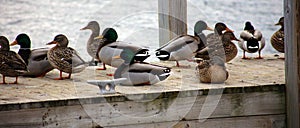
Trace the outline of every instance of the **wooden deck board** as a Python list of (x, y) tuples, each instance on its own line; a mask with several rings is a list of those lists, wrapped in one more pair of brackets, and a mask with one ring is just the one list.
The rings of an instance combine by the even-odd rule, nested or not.
[[(182, 68), (174, 67), (176, 62), (155, 62), (158, 64), (172, 67), (172, 75), (166, 80), (151, 86), (139, 86), (135, 87), (129, 86), (117, 86), (116, 88), (117, 94), (111, 94), (109, 95), (130, 94), (134, 94), (157, 93), (173, 91), (196, 90), (220, 88), (248, 87), (266, 85), (283, 84), (285, 83), (284, 72), (284, 61), (271, 56), (269, 56), (261, 60), (242, 60), (238, 57), (226, 65), (230, 75), (228, 80), (223, 84), (206, 84), (200, 83), (196, 75), (196, 69), (195, 71), (196, 64), (191, 62), (180, 62), (184, 65), (189, 65), (189, 68)], [(115, 69), (109, 67), (107, 71), (101, 71), (95, 70), (97, 67), (89, 67), (81, 73), (72, 75), (72, 80), (62, 80), (58, 81), (53, 79), (59, 76), (57, 69), (49, 73), (43, 78), (27, 78), (19, 77), (20, 85), (0, 85), (0, 104), (34, 102), (52, 100), (58, 100), (79, 98), (100, 96), (98, 87), (93, 85), (87, 84), (86, 81), (91, 79), (102, 80), (111, 79), (113, 78), (105, 75), (108, 73), (113, 73)], [(8, 78), (8, 81), (13, 81), (15, 78)]]

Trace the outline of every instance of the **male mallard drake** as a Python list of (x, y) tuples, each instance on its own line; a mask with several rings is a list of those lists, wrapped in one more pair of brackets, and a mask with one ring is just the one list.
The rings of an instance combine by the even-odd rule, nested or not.
[(16, 53), (12, 51), (10, 51), (9, 44), (9, 42), (7, 38), (3, 36), (0, 36), (0, 72), (3, 76), (3, 80), (2, 84), (6, 84), (5, 77), (7, 76), (12, 77), (16, 77), (16, 79), (14, 83), (12, 84), (17, 84), (18, 82), (18, 76), (19, 76), (27, 72), (27, 68), (26, 64), (22, 58), (21, 57), (21, 56)]
[(96, 21), (90, 21), (87, 26), (84, 27), (79, 30), (91, 30), (92, 32), (87, 42), (87, 50), (88, 54), (92, 57), (92, 61), (91, 62), (95, 61), (95, 63), (97, 62), (93, 59), (96, 59), (97, 50), (100, 44), (99, 40), (95, 40), (95, 37), (98, 37), (100, 33), (100, 26), (98, 22)]
[(197, 67), (198, 72), (199, 74), (199, 78), (200, 82), (205, 83), (221, 83), (225, 82), (228, 78), (229, 75), (227, 69), (226, 71), (225, 63), (223, 58), (218, 56), (213, 56), (212, 59), (208, 60), (204, 60), (199, 63)]
[[(231, 60), (231, 59), (233, 55), (229, 55), (235, 53), (235, 51), (234, 51), (231, 52), (233, 53), (227, 52), (227, 56), (225, 56), (226, 54), (226, 50), (230, 51), (231, 49), (227, 49), (228, 48), (232, 48), (234, 50), (234, 49), (233, 45), (236, 46), (233, 44), (234, 45), (229, 44), (228, 40), (236, 39), (235, 38), (235, 37), (232, 30), (227, 27), (224, 23), (220, 22), (215, 24), (214, 33), (208, 34), (207, 37), (207, 46), (198, 52), (197, 53), (195, 56), (195, 58), (201, 58), (205, 60), (209, 60), (211, 56), (219, 56), (223, 58), (227, 57), (226, 58), (226, 62)], [(226, 36), (223, 36), (223, 31), (226, 31)], [(227, 58), (228, 55), (228, 60)]]
[[(73, 48), (67, 47), (69, 42), (66, 36), (61, 34), (60, 34), (56, 36), (55, 37), (53, 41), (48, 43), (47, 45), (54, 44), (56, 44), (56, 46), (55, 46), (48, 51), (47, 56), (50, 63), (53, 67), (59, 70), (60, 70), (60, 78), (58, 78), (55, 80), (70, 79), (72, 73), (77, 73), (82, 71), (86, 68), (87, 64), (85, 62), (78, 54)], [(68, 77), (62, 77), (62, 72), (64, 72), (69, 73)]]
[(166, 79), (170, 74), (171, 70), (170, 68), (156, 65), (146, 63), (142, 62), (138, 62), (130, 64), (126, 63), (122, 63), (117, 69), (114, 74), (114, 78), (116, 79), (120, 78), (124, 78), (128, 79), (126, 81), (121, 83), (123, 85), (130, 85), (128, 86), (135, 85), (133, 86), (142, 85), (150, 85), (155, 84)]
[(280, 25), (282, 27), (272, 35), (271, 39), (271, 43), (274, 48), (279, 52), (284, 53), (284, 17), (281, 17), (278, 22), (279, 23), (274, 24), (276, 25)]
[(55, 68), (49, 63), (47, 56), (47, 53), (49, 49), (50, 48), (42, 48), (31, 50), (31, 41), (28, 35), (26, 34), (19, 34), (16, 38), (14, 42), (10, 44), (11, 46), (16, 45), (20, 45), (20, 50), (19, 48), (18, 54), (20, 55), (27, 65), (28, 70), (29, 72), (23, 74), (23, 76), (27, 76), (34, 77), (44, 76), (45, 74)]
[(102, 42), (98, 49), (97, 54), (99, 58), (103, 63), (103, 69), (106, 69), (105, 64), (107, 64), (113, 67), (118, 67), (123, 63), (128, 63), (130, 64), (134, 62), (141, 62), (143, 61), (150, 56), (148, 52), (149, 50), (147, 49), (132, 45), (129, 44), (125, 42), (117, 41), (117, 32), (112, 28), (108, 28), (104, 30), (101, 39), (102, 37)]
[(181, 35), (169, 41), (169, 42), (158, 49), (156, 51), (156, 55), (160, 60), (167, 61), (176, 61), (176, 66), (178, 67), (180, 66), (178, 61), (183, 60), (191, 60), (195, 52), (199, 51), (200, 49), (206, 45), (206, 40), (205, 35), (201, 32), (204, 30), (211, 30), (204, 21), (198, 21), (195, 25), (194, 33), (195, 35), (194, 36), (188, 35)]
[(238, 44), (239, 44), (239, 46), (243, 51), (243, 58), (241, 59), (247, 59), (245, 55), (245, 52), (252, 53), (258, 52), (259, 53), (259, 57), (258, 55), (257, 59), (262, 59), (261, 54), (261, 52), (265, 45), (265, 40), (261, 32), (261, 31), (254, 29), (254, 28), (251, 23), (252, 22), (247, 21), (245, 24), (244, 32), (243, 30), (240, 35), (241, 39)]

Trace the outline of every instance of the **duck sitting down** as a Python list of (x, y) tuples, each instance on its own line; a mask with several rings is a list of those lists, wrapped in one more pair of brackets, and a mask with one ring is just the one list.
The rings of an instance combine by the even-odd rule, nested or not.
[(155, 65), (143, 62), (138, 62), (130, 64), (126, 63), (122, 63), (117, 69), (114, 74), (114, 78), (116, 79), (121, 78), (126, 78), (126, 81), (122, 82), (121, 85), (131, 86), (148, 85), (152, 85), (164, 80), (170, 75), (171, 69), (171, 68)]
[(214, 56), (209, 60), (204, 60), (199, 63), (197, 67), (198, 72), (197, 73), (199, 74), (199, 78), (200, 82), (205, 83), (223, 83), (228, 79), (229, 75), (227, 70), (226, 69), (224, 59), (218, 56)]

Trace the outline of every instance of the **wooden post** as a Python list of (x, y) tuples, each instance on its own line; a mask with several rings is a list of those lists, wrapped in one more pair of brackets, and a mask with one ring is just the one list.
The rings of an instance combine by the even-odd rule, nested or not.
[(179, 35), (186, 34), (187, 34), (187, 0), (158, 0), (158, 4), (159, 22), (159, 45), (161, 46), (166, 43), (173, 38)]
[(285, 0), (284, 4), (285, 30), (285, 43), (286, 47), (285, 51), (286, 65), (286, 83), (287, 111), (287, 126), (290, 128), (299, 128), (299, 108), (300, 80), (299, 78), (300, 74), (300, 62), (299, 64), (300, 56), (300, 26), (299, 22), (300, 16), (300, 1), (298, 0)]

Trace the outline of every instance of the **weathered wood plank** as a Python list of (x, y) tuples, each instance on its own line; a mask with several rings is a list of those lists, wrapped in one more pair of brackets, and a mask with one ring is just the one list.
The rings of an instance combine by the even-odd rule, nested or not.
[[(211, 101), (205, 102), (210, 95), (201, 95), (200, 92), (187, 92), (187, 94), (170, 95), (159, 96), (153, 99), (140, 99), (140, 95), (136, 95), (128, 98), (133, 100), (120, 101), (103, 98), (103, 99), (84, 101), (87, 99), (82, 99), (81, 104), (76, 104), (68, 106), (52, 107), (6, 111), (0, 111), (0, 127), (9, 125), (16, 126), (52, 127), (53, 126), (74, 126), (74, 127), (83, 125), (90, 126), (94, 125), (98, 123), (101, 126), (123, 126), (141, 124), (145, 124), (169, 122), (184, 120), (202, 120), (217, 118), (232, 118), (244, 116), (269, 115), (285, 114), (285, 103), (284, 92), (272, 90), (274, 91), (243, 93), (222, 94), (220, 101), (215, 104)], [(209, 109), (215, 108), (211, 114), (204, 113)], [(207, 117), (203, 117), (202, 115), (208, 115)], [(107, 100), (107, 103), (102, 101)], [(207, 108), (202, 107), (206, 105)]]
[(161, 46), (166, 43), (173, 38), (179, 35), (188, 33), (187, 32), (187, 1), (185, 0), (158, 0), (159, 29), (159, 42), (160, 46)]
[(286, 73), (287, 95), (287, 103), (288, 127), (293, 128), (299, 127), (300, 117), (299, 119), (300, 94), (300, 62), (299, 64), (300, 56), (300, 26), (299, 22), (300, 16), (300, 1), (298, 0), (285, 0), (284, 4), (285, 26), (285, 44), (286, 50), (285, 48), (286, 54)]
[[(148, 128), (165, 128), (169, 127), (176, 128), (242, 128), (240, 127), (247, 128), (285, 128), (285, 115), (270, 115), (268, 116), (253, 116), (245, 117), (225, 118), (219, 118), (209, 119), (203, 122), (198, 120), (174, 121), (172, 122), (152, 123), (150, 124), (140, 124), (128, 125), (125, 127), (131, 128), (139, 128), (143, 127)], [(114, 128), (123, 127), (125, 126), (118, 126), (114, 127), (110, 127), (110, 128)]]

